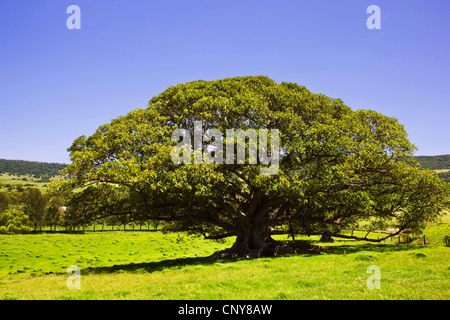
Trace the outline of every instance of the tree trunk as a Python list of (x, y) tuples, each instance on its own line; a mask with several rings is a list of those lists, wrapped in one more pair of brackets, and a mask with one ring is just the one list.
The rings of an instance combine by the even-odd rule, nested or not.
[(271, 256), (275, 256), (285, 254), (310, 253), (318, 253), (325, 250), (319, 246), (312, 246), (309, 242), (300, 240), (280, 242), (274, 240), (270, 235), (270, 226), (267, 219), (269, 210), (273, 203), (269, 199), (261, 190), (255, 190), (254, 195), (250, 201), (247, 208), (247, 214), (242, 218), (240, 226), (237, 231), (236, 240), (232, 247), (228, 249), (214, 253), (212, 258), (258, 257)]
[(237, 253), (237, 254), (241, 253), (244, 255), (254, 250), (261, 250), (264, 248), (265, 244), (264, 238), (261, 233), (256, 230), (248, 229), (243, 231), (237, 235), (236, 240), (232, 247), (230, 249)]
[(336, 241), (329, 235), (327, 234), (322, 234), (321, 238), (320, 238), (319, 242), (330, 242), (332, 243)]
[(301, 240), (279, 242), (271, 238), (268, 232), (264, 232), (261, 228), (245, 228), (236, 236), (236, 240), (231, 248), (216, 252), (210, 257), (215, 259), (228, 258), (236, 258), (241, 257), (254, 258), (276, 256), (286, 254), (294, 254), (309, 253), (318, 254), (326, 249), (320, 246), (312, 245), (307, 241)]

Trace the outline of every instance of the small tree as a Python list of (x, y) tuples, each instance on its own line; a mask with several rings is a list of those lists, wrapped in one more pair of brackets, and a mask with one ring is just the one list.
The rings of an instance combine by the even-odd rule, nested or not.
[(0, 192), (0, 213), (8, 209), (10, 204), (10, 198), (6, 192)]
[(25, 214), (30, 218), (30, 222), (33, 226), (35, 231), (37, 230), (37, 227), (42, 228), (45, 224), (45, 212), (47, 201), (47, 197), (41, 193), (39, 189), (35, 188), (31, 188), (24, 190), (21, 196), (21, 202), (23, 206), (23, 210)]
[(65, 209), (64, 205), (65, 203), (63, 199), (59, 196), (55, 196), (50, 198), (46, 207), (45, 215), (45, 219), (46, 223), (50, 228), (50, 231), (53, 225), (55, 232), (57, 227), (62, 222)]

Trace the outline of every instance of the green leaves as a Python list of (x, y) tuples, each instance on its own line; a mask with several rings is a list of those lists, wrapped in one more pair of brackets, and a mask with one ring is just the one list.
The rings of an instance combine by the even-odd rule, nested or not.
[[(415, 148), (408, 140), (403, 126), (395, 119), (370, 110), (353, 111), (340, 100), (313, 93), (294, 83), (278, 83), (264, 76), (249, 76), (207, 81), (201, 80), (173, 86), (151, 99), (147, 109), (137, 109), (102, 126), (91, 136), (77, 138), (69, 149), (73, 163), (66, 168), (64, 172), (73, 175), (72, 185), (85, 190), (75, 196), (78, 205), (89, 203), (85, 211), (94, 212), (98, 215), (123, 214), (157, 220), (174, 221), (184, 228), (201, 233), (232, 234), (249, 225), (259, 225), (265, 233), (279, 225), (290, 224), (290, 232), (335, 234), (353, 227), (360, 221), (372, 221), (367, 226), (376, 227), (391, 225), (401, 229), (413, 224), (433, 220), (448, 203), (449, 189), (432, 172), (420, 170), (412, 155)], [(193, 137), (195, 121), (201, 121), (203, 130), (214, 129), (224, 132), (228, 129), (279, 129), (280, 143), (280, 167), (275, 175), (260, 175), (261, 163), (225, 164), (173, 164), (170, 151), (177, 142), (170, 139), (174, 129), (186, 129)], [(205, 140), (201, 146), (203, 150), (208, 146)]]
[(17, 233), (27, 233), (31, 231), (26, 225), (28, 221), (28, 217), (22, 211), (15, 209), (9, 209), (2, 212), (0, 212), (0, 233), (12, 232)]

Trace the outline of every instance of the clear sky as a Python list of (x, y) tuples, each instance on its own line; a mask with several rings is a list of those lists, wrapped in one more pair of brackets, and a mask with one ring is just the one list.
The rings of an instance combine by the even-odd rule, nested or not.
[[(170, 86), (200, 79), (207, 80), (246, 75), (266, 75), (278, 82), (297, 82), (314, 92), (341, 99), (353, 109), (370, 109), (398, 119), (405, 127), (410, 139), (418, 148), (417, 155), (450, 154), (450, 1), (446, 0), (319, 0), (296, 1), (217, 0), (147, 1), (135, 0), (1, 0), (0, 5), (0, 158), (69, 163), (67, 149), (78, 136), (92, 134), (101, 125), (136, 108), (145, 108), (150, 99)], [(70, 15), (66, 12), (68, 5), (78, 5), (81, 10), (81, 30), (69, 30), (65, 24)], [(367, 29), (366, 22), (370, 15), (366, 11), (370, 5), (378, 5), (381, 11), (381, 29)]]

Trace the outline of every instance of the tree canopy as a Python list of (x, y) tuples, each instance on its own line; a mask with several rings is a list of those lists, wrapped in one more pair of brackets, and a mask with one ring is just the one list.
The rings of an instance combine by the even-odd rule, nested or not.
[[(151, 99), (146, 109), (137, 109), (102, 126), (93, 135), (78, 137), (69, 149), (72, 162), (64, 171), (74, 178), (68, 183), (74, 188), (84, 187), (83, 191), (76, 194), (72, 214), (94, 219), (117, 215), (127, 215), (137, 220), (149, 219), (167, 221), (173, 230), (186, 230), (214, 240), (236, 235), (235, 245), (219, 256), (232, 256), (277, 254), (287, 247), (273, 240), (274, 234), (318, 234), (370, 240), (367, 236), (359, 238), (344, 232), (363, 227), (368, 231), (388, 227), (395, 228), (397, 233), (435, 219), (448, 204), (449, 187), (429, 170), (422, 170), (413, 157), (414, 145), (409, 142), (403, 126), (395, 119), (370, 110), (353, 110), (340, 100), (314, 93), (295, 83), (277, 83), (265, 76), (248, 76), (209, 81), (201, 80), (173, 86)], [(247, 150), (247, 161), (239, 163), (237, 152), (231, 153), (234, 158), (230, 159), (226, 147), (217, 148), (218, 135), (228, 129), (255, 130), (258, 138), (262, 128), (279, 134), (279, 149), (275, 149), (268, 138), (268, 148), (258, 148), (258, 155), (267, 157), (278, 151), (279, 161), (275, 174), (261, 174), (263, 168), (268, 168), (271, 164), (248, 161), (252, 153)], [(199, 122), (204, 139), (189, 146), (190, 164), (173, 162), (171, 152), (182, 139), (171, 139), (175, 129), (187, 130), (193, 141)], [(218, 155), (228, 159), (226, 163), (212, 163), (205, 160)], [(196, 152), (203, 152), (203, 158), (199, 163)], [(246, 146), (250, 148), (251, 139), (244, 137)], [(208, 136), (215, 129), (215, 138)]]

